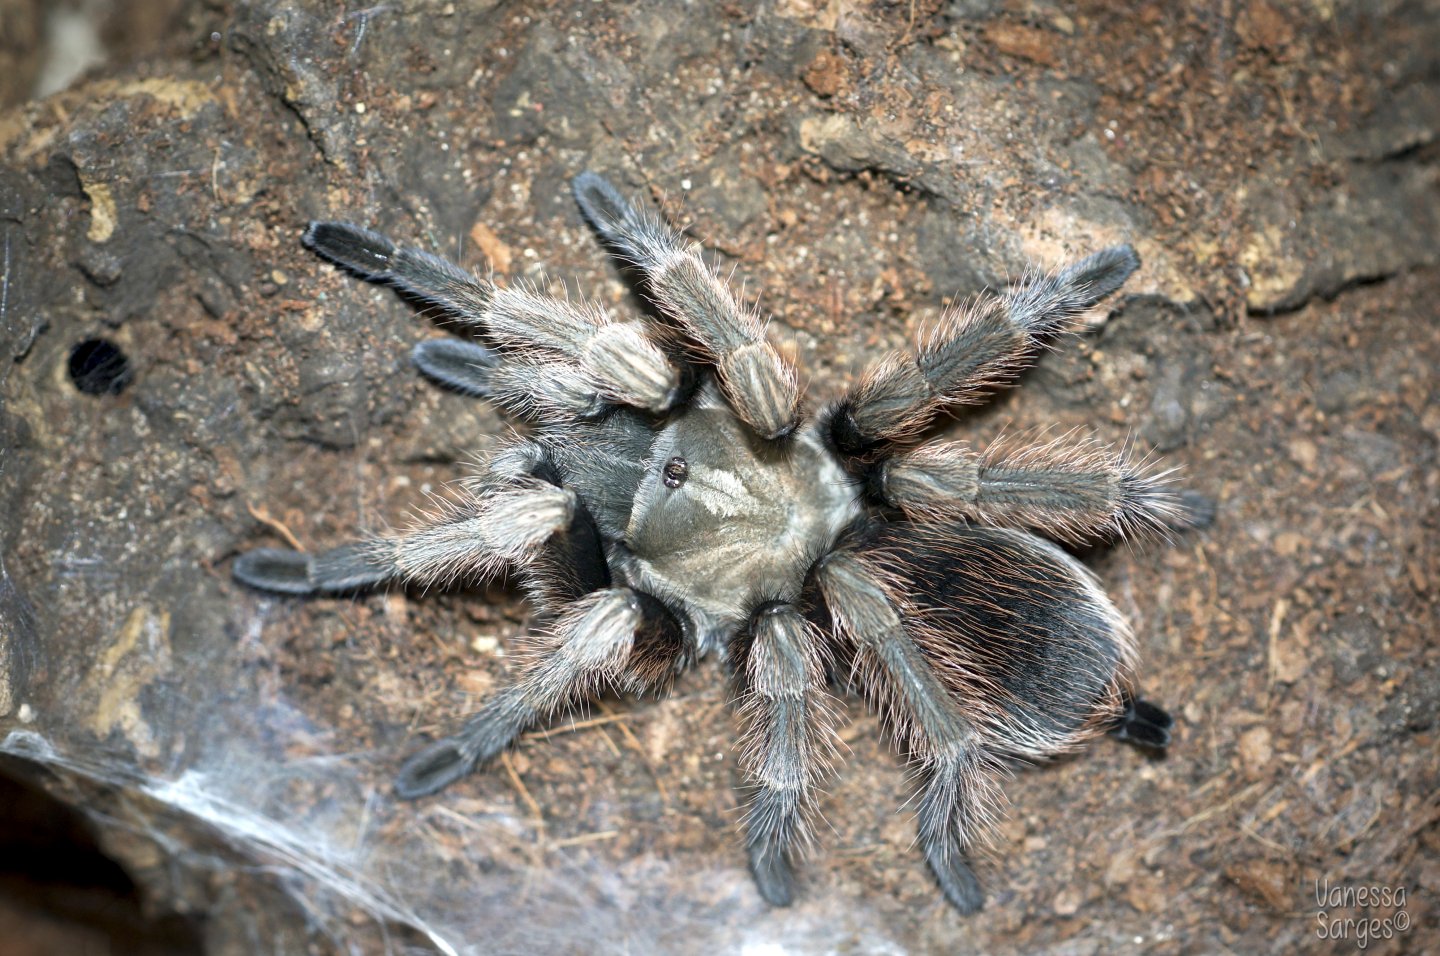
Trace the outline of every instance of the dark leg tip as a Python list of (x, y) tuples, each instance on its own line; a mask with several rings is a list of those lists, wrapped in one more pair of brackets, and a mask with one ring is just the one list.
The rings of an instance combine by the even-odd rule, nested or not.
[(1215, 499), (1201, 493), (1187, 490), (1179, 493), (1180, 505), (1182, 512), (1176, 523), (1176, 530), (1195, 530), (1209, 527), (1214, 523), (1218, 509), (1218, 504)]
[(959, 853), (952, 852), (938, 858), (935, 854), (927, 853), (927, 858), (946, 898), (962, 915), (972, 915), (984, 907), (984, 894), (972, 869)]
[(595, 172), (586, 170), (572, 180), (572, 192), (586, 218), (597, 231), (609, 238), (614, 238), (615, 229), (632, 216), (631, 207), (609, 181)]
[(302, 595), (312, 594), (316, 589), (309, 576), (311, 556), (307, 553), (284, 549), (261, 548), (244, 553), (235, 560), (232, 569), (233, 578), (250, 587), (281, 594)]
[(1174, 724), (1173, 717), (1163, 709), (1143, 699), (1126, 697), (1124, 709), (1111, 732), (1118, 739), (1151, 750), (1162, 751), (1168, 747), (1172, 739), (1171, 732)]
[(782, 907), (791, 905), (794, 895), (794, 882), (793, 869), (783, 853), (775, 851), (751, 850), (750, 868), (760, 894), (771, 906)]
[(467, 775), (475, 768), (475, 760), (467, 756), (453, 740), (447, 739), (433, 743), (413, 756), (403, 765), (394, 785), (396, 796), (404, 800), (413, 800), (436, 793)]
[(412, 362), (427, 378), (462, 394), (481, 398), (489, 394), (489, 374), (499, 363), (499, 356), (493, 351), (475, 343), (450, 339), (428, 339), (417, 344), (412, 351)]
[(349, 223), (322, 221), (312, 221), (302, 236), (302, 243), (327, 260), (351, 270), (367, 279), (382, 279), (389, 276), (392, 257), (396, 251), (394, 243), (380, 234)]
[(1070, 281), (1082, 286), (1088, 291), (1084, 298), (1093, 305), (1118, 290), (1130, 276), (1140, 268), (1141, 261), (1133, 246), (1126, 244), (1105, 249), (1090, 256), (1075, 265), (1066, 278)]

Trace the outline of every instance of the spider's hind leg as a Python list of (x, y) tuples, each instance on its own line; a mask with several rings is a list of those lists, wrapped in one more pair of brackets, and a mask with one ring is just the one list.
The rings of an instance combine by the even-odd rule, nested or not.
[(793, 900), (793, 857), (808, 838), (807, 818), (813, 811), (815, 787), (828, 770), (835, 747), (834, 717), (825, 686), (825, 669), (817, 633), (792, 605), (778, 602), (762, 606), (753, 613), (747, 639), (739, 639), (733, 649), (736, 684), (746, 745), (740, 765), (754, 787), (744, 821), (751, 869), (761, 895), (772, 905), (785, 906)]
[[(985, 832), (1001, 798), (994, 782), (1004, 763), (1013, 759), (1038, 760), (1066, 752), (1124, 720), (1124, 695), (1134, 656), (1130, 632), (1090, 572), (1056, 546), (1028, 534), (950, 522), (893, 522), (864, 528), (847, 546), (822, 559), (817, 574), (823, 601), (840, 637), (854, 647), (860, 684), (879, 705), (896, 737), (919, 760), (924, 778), (920, 807), (920, 843), (949, 900), (964, 913), (978, 908), (982, 897), (965, 857)], [(1122, 724), (1134, 733), (1158, 731), (1162, 711), (1135, 701), (1133, 721)]]
[(908, 635), (887, 583), (853, 554), (837, 552), (821, 562), (818, 578), (826, 609), (837, 629), (855, 648), (860, 680), (868, 696), (879, 704), (894, 734), (919, 761), (924, 780), (919, 809), (919, 838), (925, 857), (948, 900), (963, 914), (975, 913), (982, 907), (984, 895), (966, 857), (986, 828), (998, 796), (992, 781), (994, 773), (979, 730), (958, 704), (920, 646)]
[(963, 914), (976, 913), (984, 904), (984, 893), (967, 859), (971, 847), (988, 824), (985, 811), (994, 801), (992, 777), (994, 770), (986, 765), (980, 750), (970, 747), (927, 761), (922, 769), (924, 782), (917, 814), (920, 842), (928, 863), (948, 900)]

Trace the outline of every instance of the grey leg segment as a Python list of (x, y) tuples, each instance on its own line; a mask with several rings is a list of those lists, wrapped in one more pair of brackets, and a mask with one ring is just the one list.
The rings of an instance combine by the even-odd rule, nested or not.
[(577, 306), (522, 287), (500, 288), (435, 255), (396, 244), (378, 233), (344, 222), (312, 222), (304, 236), (304, 243), (322, 256), (372, 281), (389, 283), (452, 312), (459, 320), (476, 326), (509, 349), (522, 353), (538, 348), (548, 350), (574, 364), (598, 392), (612, 401), (658, 411), (666, 410), (675, 402), (682, 379), (665, 355), (646, 335), (642, 322), (614, 322), (597, 307)]
[(913, 356), (892, 355), (873, 365), (837, 408), (830, 427), (837, 446), (847, 454), (862, 454), (880, 445), (906, 441), (946, 405), (975, 402), (982, 393), (1008, 383), (1029, 361), (1043, 340), (1068, 330), (1078, 316), (1116, 290), (1140, 265), (1132, 247), (1118, 246), (1098, 253), (1057, 272), (1031, 274), (1007, 293), (946, 314)]
[(765, 439), (787, 435), (798, 424), (799, 388), (795, 368), (767, 341), (760, 317), (737, 304), (725, 283), (705, 265), (695, 246), (654, 216), (642, 213), (625, 200), (609, 182), (591, 171), (576, 177), (572, 186), (579, 205), (596, 230), (644, 273), (656, 305), (688, 332), (715, 362), (723, 392), (737, 415)]
[(321, 593), (338, 593), (369, 588), (386, 582), (395, 576), (395, 567), (376, 554), (370, 542), (354, 542), (325, 552), (313, 554), (283, 549), (263, 548), (246, 552), (237, 558), (231, 570), (235, 578), (250, 587), (283, 594), (306, 595)]
[(302, 237), (303, 244), (323, 257), (354, 272), (367, 280), (392, 284), (411, 294), (451, 310), (461, 316), (472, 319), (484, 313), (491, 301), (494, 287), (445, 259), (415, 248), (401, 247), (380, 233), (350, 223), (313, 220)]
[(467, 574), (485, 578), (509, 563), (519, 561), (571, 521), (575, 506), (574, 493), (542, 482), (501, 487), (483, 498), (471, 498), (450, 507), (447, 513), (404, 533), (351, 543), (316, 555), (278, 549), (257, 549), (238, 557), (232, 574), (243, 583), (264, 590), (293, 594), (333, 593), (361, 589), (397, 580), (426, 585), (447, 584)]
[(468, 395), (482, 397), (490, 395), (494, 389), (491, 382), (494, 371), (504, 359), (493, 350), (472, 342), (453, 339), (430, 339), (417, 343), (412, 352), (412, 363), (426, 376), (442, 384)]
[(1163, 534), (1187, 521), (1187, 511), (1180, 496), (1170, 488), (1170, 472), (1158, 472), (1095, 440), (1075, 441), (1065, 438), (1046, 444), (1004, 440), (979, 453), (963, 443), (932, 444), (893, 456), (880, 465), (878, 491), (884, 501), (915, 517), (965, 517), (993, 525), (1041, 527), (1076, 543), (1110, 535)]
[(1027, 277), (1003, 297), (1011, 320), (1037, 336), (1053, 335), (1067, 330), (1072, 322), (1084, 312), (1121, 288), (1125, 282), (1141, 265), (1138, 255), (1132, 246), (1127, 244), (1104, 249), (1054, 273), (1037, 273)]
[(919, 812), (919, 839), (927, 859), (949, 901), (964, 914), (976, 911), (983, 903), (983, 893), (964, 856), (980, 832), (979, 824), (998, 798), (985, 764), (986, 754), (977, 731), (962, 712), (924, 654), (906, 632), (887, 581), (852, 554), (837, 552), (820, 563), (819, 582), (824, 601), (838, 632), (855, 647), (860, 680), (868, 695), (879, 704), (892, 731), (919, 760), (924, 781)]
[(807, 816), (813, 812), (814, 788), (828, 771), (835, 747), (834, 717), (824, 685), (824, 672), (818, 649), (822, 644), (801, 615), (789, 604), (773, 604), (760, 609), (751, 621), (751, 642), (743, 660), (737, 663), (737, 683), (742, 694), (740, 711), (746, 743), (741, 768), (755, 787), (745, 819), (751, 869), (762, 896), (773, 905), (789, 905), (793, 894), (793, 856), (808, 837)]
[(498, 487), (484, 497), (468, 501), (446, 519), (393, 537), (380, 539), (378, 550), (390, 559), (399, 576), (410, 583), (445, 586), (468, 574), (488, 578), (510, 563), (522, 562), (551, 536), (569, 526), (577, 503), (574, 492), (538, 481)]
[(918, 646), (908, 635), (891, 595), (898, 590), (851, 552), (837, 551), (820, 562), (819, 582), (824, 601), (838, 632), (856, 648), (863, 677), (873, 678), (872, 687), (897, 736), (918, 755), (926, 756), (952, 742), (969, 742), (976, 734), (957, 706)]
[(596, 591), (575, 602), (555, 623), (549, 632), (539, 637), (533, 658), (526, 664), (517, 681), (488, 700), (456, 734), (429, 745), (406, 762), (394, 786), (401, 799), (413, 799), (439, 791), (500, 754), (521, 731), (565, 705), (590, 694), (607, 682), (628, 686), (627, 665), (638, 634), (655, 623), (648, 619), (660, 605), (624, 587)]
[(413, 363), (428, 377), (465, 394), (488, 398), (509, 412), (539, 421), (565, 421), (595, 419), (612, 406), (612, 399), (577, 365), (566, 361), (546, 360), (537, 352), (503, 355), (477, 344), (453, 339), (431, 339), (419, 343), (412, 352)]

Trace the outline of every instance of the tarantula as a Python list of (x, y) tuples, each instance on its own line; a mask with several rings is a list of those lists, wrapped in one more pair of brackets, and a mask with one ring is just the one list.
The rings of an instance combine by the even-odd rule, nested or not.
[(311, 222), (303, 243), (325, 259), (442, 309), (481, 340), (426, 340), (413, 350), (414, 365), (437, 382), (491, 401), (536, 423), (533, 436), (494, 456), (441, 512), (408, 531), (373, 536), (319, 554), (260, 548), (237, 558), (234, 577), (256, 588), (296, 595), (345, 592), (393, 582), (441, 586), (513, 570), (548, 620), (515, 678), (451, 735), (420, 750), (402, 767), (394, 790), (406, 800), (435, 793), (498, 755), (527, 727), (607, 686), (625, 692), (664, 690), (680, 671), (711, 652), (728, 662), (746, 745), (740, 763), (751, 792), (744, 823), (750, 868), (765, 900), (779, 906), (793, 899), (792, 866), (837, 745), (831, 683), (859, 687), (920, 772), (919, 843), (946, 896), (962, 913), (978, 910), (984, 896), (966, 858), (1000, 802), (995, 780), (1010, 763), (1055, 756), (1104, 731), (1158, 750), (1169, 743), (1170, 716), (1132, 692), (1133, 634), (1088, 569), (1030, 528), (1069, 542), (1194, 523), (1183, 497), (1169, 490), (1167, 475), (1090, 440), (993, 444), (981, 453), (962, 443), (917, 444), (937, 415), (1011, 382), (1042, 346), (1120, 286), (1140, 265), (1131, 246), (1109, 248), (1056, 272), (1031, 274), (1005, 292), (948, 312), (912, 354), (884, 355), (837, 404), (806, 415), (795, 368), (681, 234), (627, 202), (607, 180), (587, 171), (572, 182), (575, 199), (604, 242), (633, 268), (658, 317), (614, 319), (598, 306), (556, 300), (524, 285), (498, 286), (439, 258), (346, 222)]

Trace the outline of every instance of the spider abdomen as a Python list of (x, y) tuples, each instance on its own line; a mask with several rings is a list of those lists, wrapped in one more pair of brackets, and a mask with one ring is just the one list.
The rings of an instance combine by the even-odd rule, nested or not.
[(1121, 711), (1121, 695), (1136, 657), (1131, 631), (1088, 569), (1050, 542), (1023, 531), (940, 522), (896, 522), (875, 527), (859, 550), (867, 563), (904, 590), (896, 599), (905, 609), (905, 629), (990, 750), (1000, 753), (1043, 758), (1104, 730)]

